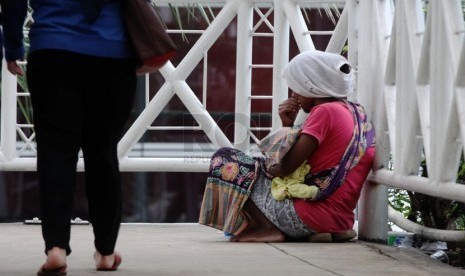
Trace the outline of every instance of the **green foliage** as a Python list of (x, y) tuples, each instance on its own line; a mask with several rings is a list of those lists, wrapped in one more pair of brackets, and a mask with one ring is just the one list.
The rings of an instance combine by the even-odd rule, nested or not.
[(461, 159), (457, 176), (457, 182), (463, 184), (465, 184), (465, 165), (464, 154), (462, 154)]
[[(419, 193), (395, 189), (389, 189), (388, 194), (389, 204), (406, 218), (412, 221), (431, 228), (454, 230), (465, 230), (465, 203), (456, 201), (438, 198)], [(462, 154), (457, 175), (457, 183), (465, 184), (465, 167), (464, 156)], [(423, 159), (421, 166), (422, 177), (427, 177), (428, 175), (426, 163)]]
[(388, 191), (388, 202), (391, 207), (402, 214), (404, 217), (408, 217), (410, 215), (411, 211), (410, 199), (408, 194), (407, 191), (400, 189), (389, 188)]
[(348, 45), (347, 44), (343, 47), (342, 52), (342, 54), (347, 54), (349, 49)]
[(403, 214), (409, 215), (407, 214), (409, 214), (411, 210), (409, 197), (406, 191), (405, 190), (397, 189), (389, 189), (388, 191), (389, 201), (390, 205), (395, 209)]
[(460, 217), (455, 221), (456, 225), (456, 229), (461, 230), (465, 230), (465, 217), (463, 216)]

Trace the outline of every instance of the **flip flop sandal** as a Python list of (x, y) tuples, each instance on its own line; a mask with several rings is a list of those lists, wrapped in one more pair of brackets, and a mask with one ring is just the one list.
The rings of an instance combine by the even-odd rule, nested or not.
[(62, 266), (57, 268), (51, 269), (46, 269), (44, 264), (37, 273), (38, 276), (63, 276), (67, 274), (67, 265)]
[(116, 253), (115, 252), (115, 257), (114, 262), (112, 266), (113, 267), (107, 268), (98, 268), (95, 270), (100, 271), (116, 271), (121, 263), (122, 262), (122, 258), (120, 254)]

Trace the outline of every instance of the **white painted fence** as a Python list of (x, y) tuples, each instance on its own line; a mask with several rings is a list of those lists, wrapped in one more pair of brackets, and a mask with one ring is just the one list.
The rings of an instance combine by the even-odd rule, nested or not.
[[(157, 5), (171, 3), (178, 6), (188, 3), (209, 4), (222, 9), (176, 68), (170, 62), (160, 70), (165, 82), (121, 140), (119, 146), (121, 171), (181, 171), (202, 172), (209, 168), (204, 160), (186, 162), (184, 157), (135, 157), (131, 154), (137, 146), (140, 139), (173, 96), (177, 95), (198, 123), (198, 128), (204, 131), (215, 147), (232, 146), (244, 150), (250, 146), (250, 130), (251, 102), (258, 98), (252, 95), (251, 77), (253, 68), (267, 67), (273, 69), (273, 92), (267, 98), (273, 102), (272, 129), (280, 126), (277, 105), (287, 97), (287, 88), (281, 78), (282, 70), (289, 60), (289, 39), (295, 39), (300, 51), (315, 49), (312, 38), (313, 30), (308, 30), (300, 8), (308, 6), (316, 7), (333, 2), (344, 9), (326, 50), (339, 54), (347, 41), (349, 46), (348, 58), (357, 70), (357, 84), (353, 98), (366, 106), (377, 130), (377, 150), (375, 171), (371, 176), (362, 194), (358, 210), (359, 220), (359, 237), (370, 240), (386, 240), (388, 215), (387, 186), (401, 188), (443, 198), (465, 202), (465, 185), (454, 183), (465, 136), (465, 71), (464, 22), (460, 0), (430, 0), (425, 14), (420, 0), (399, 1), (377, 0), (320, 1), (312, 0), (248, 0), (198, 1), (176, 0), (164, 1), (154, 0)], [(186, 80), (197, 64), (204, 58), (207, 51), (237, 16), (236, 109), (235, 137), (230, 142), (213, 119), (203, 103), (194, 93)], [(17, 124), (17, 98), (29, 95), (16, 93), (16, 79), (4, 69), (2, 75), (0, 170), (35, 170), (33, 134), (27, 137), (22, 130), (33, 126)], [(418, 232), (428, 237), (452, 241), (465, 240), (464, 232), (453, 231), (443, 232), (410, 224), (390, 209), (390, 219), (407, 230)], [(273, 65), (252, 64), (253, 37), (258, 35), (273, 36)], [(256, 34), (253, 19), (254, 12), (261, 17), (259, 24), (269, 25), (271, 32), (267, 34)], [(422, 157), (426, 158), (429, 178), (417, 176)], [(23, 156), (17, 153), (22, 146), (28, 148), (33, 156)], [(393, 161), (393, 171), (387, 170), (389, 159)], [(82, 160), (78, 166), (82, 171)]]

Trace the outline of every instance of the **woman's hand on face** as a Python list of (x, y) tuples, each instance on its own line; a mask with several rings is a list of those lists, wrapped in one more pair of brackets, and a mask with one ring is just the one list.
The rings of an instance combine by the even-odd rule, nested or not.
[(296, 99), (291, 97), (286, 100), (279, 105), (279, 115), (281, 119), (282, 123), (283, 126), (288, 127), (292, 127), (293, 125), (299, 110), (301, 109), (300, 101)]

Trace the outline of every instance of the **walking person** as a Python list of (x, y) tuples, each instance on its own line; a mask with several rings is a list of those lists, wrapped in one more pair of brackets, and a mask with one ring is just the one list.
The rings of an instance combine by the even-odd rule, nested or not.
[[(29, 0), (33, 18), (29, 34), (30, 43), (26, 75), (33, 108), (33, 119), (37, 145), (37, 171), (38, 175), (43, 239), (45, 243), (46, 260), (37, 275), (66, 275), (67, 269), (66, 256), (70, 254), (70, 221), (72, 212), (78, 156), (81, 149), (84, 160), (86, 193), (88, 201), (90, 221), (93, 227), (95, 251), (94, 257), (97, 270), (111, 271), (117, 269), (122, 259), (115, 250), (122, 214), (122, 199), (121, 182), (117, 152), (117, 143), (121, 137), (130, 114), (136, 87), (136, 63), (131, 45), (127, 37), (121, 13), (121, 1), (115, 0)], [(9, 71), (14, 74), (25, 74), (16, 62), (23, 59), (25, 53), (22, 34), (27, 8), (27, 0), (2, 0), (2, 4), (5, 38), (5, 55)]]

